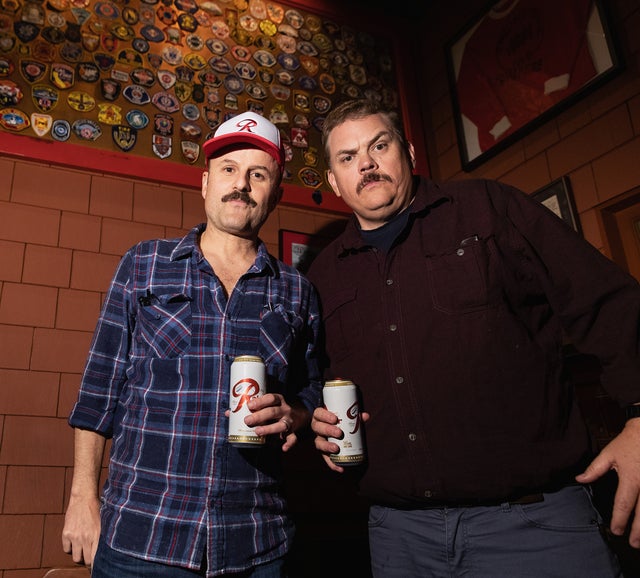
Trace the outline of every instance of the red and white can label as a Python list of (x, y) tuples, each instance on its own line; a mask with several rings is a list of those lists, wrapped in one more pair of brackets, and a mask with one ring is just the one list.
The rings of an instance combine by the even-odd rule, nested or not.
[(262, 446), (265, 442), (265, 437), (256, 435), (253, 428), (245, 425), (244, 418), (251, 413), (247, 406), (248, 400), (264, 395), (266, 391), (266, 371), (265, 366), (261, 358), (257, 356), (244, 355), (235, 358), (231, 366), (230, 375), (230, 408), (228, 442), (235, 446)]
[(363, 444), (362, 429), (356, 384), (348, 380), (341, 379), (325, 382), (323, 390), (324, 406), (338, 417), (338, 426), (342, 429), (344, 434), (342, 438), (327, 438), (332, 442), (336, 443), (340, 448), (339, 452), (330, 456), (331, 460), (336, 464), (344, 466), (361, 464), (364, 460), (365, 454)]

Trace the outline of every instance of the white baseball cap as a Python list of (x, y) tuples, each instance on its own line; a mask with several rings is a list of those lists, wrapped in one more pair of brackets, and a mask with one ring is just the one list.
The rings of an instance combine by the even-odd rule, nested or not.
[(269, 154), (277, 161), (281, 171), (283, 171), (285, 154), (280, 137), (279, 129), (272, 123), (264, 117), (254, 112), (245, 112), (235, 116), (221, 124), (210, 139), (204, 143), (203, 150), (207, 161), (221, 148), (240, 143), (247, 143), (255, 145)]

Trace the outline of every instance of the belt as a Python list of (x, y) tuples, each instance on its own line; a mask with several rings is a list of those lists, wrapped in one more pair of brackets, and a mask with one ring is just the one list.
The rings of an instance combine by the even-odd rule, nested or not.
[[(562, 484), (557, 484), (551, 485), (537, 492), (523, 495), (514, 494), (510, 497), (484, 500), (480, 499), (476, 500), (461, 501), (449, 500), (439, 500), (435, 499), (423, 502), (419, 504), (415, 503), (411, 506), (398, 509), (431, 509), (454, 508), (491, 507), (499, 506), (503, 504), (520, 505), (539, 503), (545, 501), (544, 493), (555, 493), (571, 486), (579, 486), (583, 485), (572, 481)], [(389, 506), (397, 508), (399, 506)]]
[(517, 498), (509, 499), (499, 499), (487, 501), (479, 500), (475, 502), (452, 502), (448, 501), (438, 502), (436, 501), (425, 504), (416, 509), (430, 509), (453, 508), (491, 507), (498, 506), (505, 503), (512, 505), (524, 505), (537, 503), (545, 501), (543, 493), (539, 492), (521, 496)]
[(516, 504), (523, 505), (527, 504), (538, 503), (544, 501), (544, 495), (541, 493), (536, 493), (532, 494), (526, 495), (517, 499), (508, 501), (509, 504)]

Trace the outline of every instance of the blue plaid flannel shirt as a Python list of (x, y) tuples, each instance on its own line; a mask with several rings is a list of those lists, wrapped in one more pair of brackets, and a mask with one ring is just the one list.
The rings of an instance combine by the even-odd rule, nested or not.
[(240, 571), (282, 556), (288, 550), (294, 531), (281, 490), (282, 470), (280, 440), (271, 440), (263, 447), (252, 449), (235, 448), (226, 442), (228, 420), (230, 364), (238, 354), (261, 355), (267, 367), (268, 390), (282, 393), (289, 400), (300, 399), (310, 411), (321, 403), (321, 379), (317, 352), (320, 321), (317, 296), (309, 281), (295, 269), (272, 258), (261, 242), (255, 263), (239, 281), (229, 298), (196, 243), (206, 225), (200, 224), (181, 239), (145, 241), (131, 248), (122, 258), (109, 289), (91, 345), (77, 402), (68, 420), (71, 426), (95, 431), (112, 438), (108, 478), (102, 494), (102, 535), (113, 549), (148, 560), (199, 569), (206, 551), (208, 559), (208, 576)]

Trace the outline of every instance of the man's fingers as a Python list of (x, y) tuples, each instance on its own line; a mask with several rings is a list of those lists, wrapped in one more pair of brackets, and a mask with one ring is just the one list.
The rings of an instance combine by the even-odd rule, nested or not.
[[(616, 491), (613, 504), (611, 524), (611, 531), (616, 535), (623, 535), (629, 522), (630, 516), (634, 509), (636, 509), (638, 504), (638, 493), (636, 489), (626, 487), (620, 482)], [(638, 521), (634, 520), (634, 525), (639, 526), (637, 530), (640, 530), (640, 520)]]

